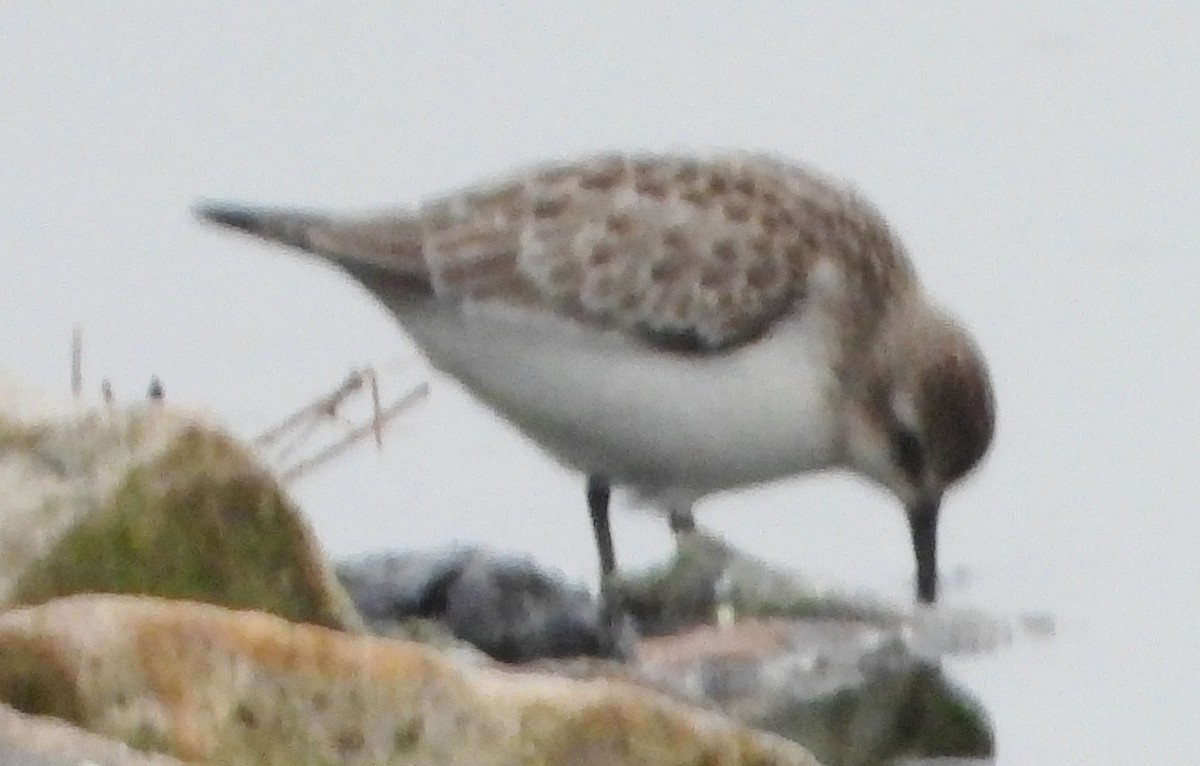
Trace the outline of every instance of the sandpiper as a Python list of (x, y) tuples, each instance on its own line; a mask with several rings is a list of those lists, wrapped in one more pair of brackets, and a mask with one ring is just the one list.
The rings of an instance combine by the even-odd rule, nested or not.
[(879, 213), (849, 186), (783, 159), (739, 152), (706, 156), (609, 154), (543, 166), (429, 200), (412, 208), (352, 216), (207, 202), (196, 208), (201, 218), (313, 253), (341, 268), (380, 300), (439, 369), (454, 377), (558, 460), (582, 472), (600, 560), (602, 593), (610, 621), (616, 620), (615, 563), (608, 516), (610, 488), (619, 484), (657, 502), (685, 527), (695, 500), (712, 493), (824, 469), (847, 468), (891, 490), (906, 510), (916, 562), (918, 601), (934, 602), (937, 588), (936, 533), (940, 500), (986, 453), (995, 427), (993, 395), (985, 362), (967, 331), (925, 297), (905, 250)]

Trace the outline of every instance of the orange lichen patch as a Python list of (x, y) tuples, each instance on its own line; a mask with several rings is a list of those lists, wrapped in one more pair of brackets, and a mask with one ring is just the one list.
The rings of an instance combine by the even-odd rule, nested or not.
[[(544, 744), (547, 762), (553, 763), (603, 766), (611, 762), (615, 754), (630, 762), (641, 763), (694, 762), (696, 746), (695, 729), (665, 714), (642, 710), (626, 703), (616, 694), (585, 704), (577, 709), (565, 711), (556, 706), (534, 705), (527, 710), (521, 721), (523, 739)], [(645, 736), (647, 730), (655, 731), (655, 737)]]
[[(66, 699), (71, 705), (41, 705), (39, 711), (65, 715), (88, 728), (188, 760), (230, 763), (387, 763), (398, 742), (412, 748), (435, 719), (423, 717), (426, 706), (469, 724), (461, 733), (466, 748), (479, 739), (494, 744), (499, 736), (492, 721), (473, 722), (462, 711), (471, 698), (468, 686), (446, 662), (424, 647), (340, 634), (335, 631), (301, 627), (261, 613), (234, 612), (200, 604), (119, 597), (74, 597), (0, 618), (0, 668), (13, 663), (23, 645), (53, 651), (60, 659), (55, 673), (37, 671), (48, 662), (20, 664), (42, 685), (40, 695), (49, 700)], [(99, 629), (90, 642), (75, 635), (76, 630)], [(97, 627), (95, 611), (108, 613)], [(5, 683), (2, 691), (21, 689)]]
[(392, 690), (452, 684), (433, 651), (418, 645), (404, 645), (405, 652), (395, 652), (395, 645), (364, 637), (355, 638), (327, 629), (300, 630), (261, 613), (242, 613), (237, 620), (214, 612), (215, 620), (182, 623), (171, 614), (151, 615), (143, 622), (135, 643), (136, 661), (167, 713), (170, 729), (164, 733), (173, 754), (184, 758), (207, 759), (228, 749), (228, 740), (249, 742), (272, 736), (293, 737), (297, 728), (304, 728), (310, 746), (343, 758), (377, 751), (383, 741), (369, 720), (377, 708), (398, 712)]
[[(775, 764), (789, 761), (791, 744), (746, 730), (729, 731), (720, 717), (696, 711), (680, 716), (680, 708), (632, 684), (609, 681), (588, 681), (570, 686), (570, 702), (566, 705), (549, 695), (530, 699), (520, 707), (520, 737), (542, 755), (538, 763), (605, 766), (612, 764), (672, 764), (703, 766), (709, 764)], [(800, 763), (817, 764), (806, 753)]]
[[(40, 684), (44, 698), (60, 702), (44, 708), (71, 717), (88, 729), (191, 761), (231, 764), (461, 764), (465, 765), (592, 764), (623, 766), (643, 763), (811, 766), (816, 763), (801, 747), (745, 729), (716, 716), (695, 711), (628, 683), (601, 680), (580, 682), (540, 673), (516, 673), (460, 665), (428, 647), (294, 624), (262, 613), (233, 611), (201, 604), (119, 596), (78, 596), (0, 615), (0, 670), (22, 655), (20, 666)], [(15, 687), (0, 683), (0, 702)]]
[(787, 642), (787, 624), (778, 620), (745, 621), (727, 629), (710, 626), (704, 626), (682, 633), (668, 636), (649, 638), (642, 641), (638, 651), (640, 659), (645, 662), (660, 664), (690, 664), (704, 658), (719, 657), (749, 657), (766, 655), (784, 648)]

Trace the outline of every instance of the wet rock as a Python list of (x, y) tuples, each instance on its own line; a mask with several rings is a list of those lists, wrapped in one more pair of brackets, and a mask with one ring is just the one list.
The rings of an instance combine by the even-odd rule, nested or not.
[(863, 595), (846, 595), (819, 589), (796, 572), (782, 571), (731, 547), (720, 539), (698, 528), (691, 532), (677, 536), (677, 546), (674, 556), (664, 565), (629, 574), (620, 581), (624, 604), (644, 636), (669, 635), (695, 626), (714, 623), (725, 613), (727, 619), (751, 617), (784, 617), (808, 619), (822, 617), (851, 618), (893, 624), (899, 622), (891, 610)]
[(444, 625), (454, 636), (475, 646), (494, 659), (513, 663), (542, 658), (603, 654), (597, 604), (587, 591), (541, 570), (528, 560), (500, 556), (473, 549), (459, 549), (437, 553), (418, 552), (374, 555), (339, 564), (338, 576), (361, 613), (376, 633), (394, 636), (414, 619), (431, 620)]
[(269, 611), (294, 620), (344, 628), (361, 627), (361, 621), (328, 567), (309, 528), (277, 484), (235, 440), (195, 418), (158, 407), (84, 412), (63, 420), (20, 422), (0, 416), (0, 483), (5, 501), (0, 505), (0, 606), (37, 603), (61, 595), (85, 592), (144, 593)]
[(826, 764), (891, 764), (906, 758), (965, 758), (979, 764), (994, 756), (994, 743), (987, 715), (973, 699), (945, 679), (939, 668), (941, 655), (984, 652), (1008, 641), (1009, 622), (950, 608), (904, 612), (871, 596), (820, 589), (798, 575), (772, 568), (700, 530), (680, 537), (676, 556), (667, 565), (627, 577), (623, 585), (628, 607), (647, 635), (629, 672), (641, 682), (806, 745)]
[(993, 736), (984, 711), (966, 694), (947, 681), (936, 663), (912, 654), (901, 633), (892, 628), (847, 619), (817, 618), (808, 620), (751, 620), (726, 629), (708, 627), (644, 642), (638, 673), (659, 688), (670, 688), (686, 699), (716, 708), (749, 725), (780, 734), (805, 745), (826, 764), (887, 764), (905, 756), (989, 758), (994, 752)]
[(139, 597), (75, 596), (0, 614), (0, 699), (30, 714), (51, 714), (102, 735), (187, 761), (230, 764), (328, 763), (333, 764), (594, 764), (703, 763), (812, 766), (817, 763), (802, 747), (615, 679), (576, 681), (538, 671), (514, 672), (462, 664), (427, 646), (290, 623), (260, 612), (237, 612), (209, 605)]
[(807, 746), (828, 764), (890, 763), (905, 756), (988, 758), (993, 750), (987, 716), (967, 695), (944, 680), (936, 665), (940, 654), (985, 650), (1003, 641), (1004, 624), (950, 611), (904, 613), (866, 595), (823, 591), (795, 574), (772, 568), (701, 531), (681, 536), (675, 558), (663, 566), (628, 575), (621, 585), (628, 609), (647, 635), (625, 664), (577, 656), (596, 654), (596, 607), (588, 595), (529, 564), (470, 550), (373, 556), (339, 567), (340, 575), (374, 629), (395, 632), (405, 619), (419, 617), (447, 627), (455, 635), (508, 662), (533, 662), (534, 668), (576, 678), (620, 680), (663, 692), (761, 729), (773, 731)]

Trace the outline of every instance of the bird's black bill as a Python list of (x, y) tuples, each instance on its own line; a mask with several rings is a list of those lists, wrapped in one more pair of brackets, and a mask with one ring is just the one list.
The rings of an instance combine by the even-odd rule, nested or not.
[(935, 499), (915, 504), (907, 509), (916, 564), (917, 584), (917, 600), (925, 604), (935, 603), (937, 596), (937, 529), (939, 506), (939, 501)]

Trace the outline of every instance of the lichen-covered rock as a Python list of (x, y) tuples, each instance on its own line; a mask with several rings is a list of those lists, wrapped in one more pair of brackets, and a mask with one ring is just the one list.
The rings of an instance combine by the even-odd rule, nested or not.
[(688, 707), (628, 683), (604, 679), (577, 681), (538, 672), (517, 673), (460, 664), (425, 646), (290, 623), (262, 613), (238, 612), (203, 604), (124, 596), (77, 596), (0, 614), (0, 699), (27, 712), (56, 715), (95, 732), (188, 761), (230, 764), (366, 764), (617, 766), (637, 764), (811, 766), (817, 762), (800, 746)]
[(337, 627), (361, 627), (360, 620), (323, 558), (306, 523), (272, 477), (231, 437), (195, 419), (152, 404), (127, 410), (93, 410), (65, 420), (29, 423), (0, 418), (0, 606), (38, 603), (62, 595), (87, 592), (141, 593), (270, 611), (293, 620)]

